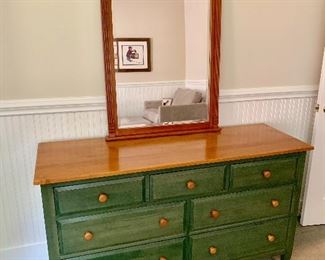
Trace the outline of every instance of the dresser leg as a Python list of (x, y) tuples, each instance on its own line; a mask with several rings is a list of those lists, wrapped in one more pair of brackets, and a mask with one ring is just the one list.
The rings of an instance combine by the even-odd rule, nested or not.
[(281, 255), (281, 260), (290, 260), (291, 258), (292, 253), (291, 252), (283, 255)]

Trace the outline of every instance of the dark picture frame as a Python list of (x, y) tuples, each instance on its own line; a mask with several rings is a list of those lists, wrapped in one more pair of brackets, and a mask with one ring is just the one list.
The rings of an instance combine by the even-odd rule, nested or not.
[(117, 61), (115, 61), (115, 68), (117, 72), (151, 72), (151, 42), (150, 38), (115, 38), (113, 43), (116, 43), (116, 54)]

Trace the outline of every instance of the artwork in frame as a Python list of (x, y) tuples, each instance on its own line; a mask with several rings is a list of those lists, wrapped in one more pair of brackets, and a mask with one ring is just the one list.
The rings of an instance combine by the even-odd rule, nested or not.
[(114, 62), (118, 72), (137, 72), (142, 71), (147, 72), (151, 71), (150, 42), (150, 38), (116, 38), (115, 41), (117, 45), (117, 55), (118, 59)]

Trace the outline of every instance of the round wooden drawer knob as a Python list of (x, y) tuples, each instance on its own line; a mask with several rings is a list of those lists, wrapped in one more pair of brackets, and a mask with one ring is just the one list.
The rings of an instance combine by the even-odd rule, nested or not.
[(218, 210), (214, 209), (210, 211), (210, 217), (214, 219), (215, 219), (219, 218), (220, 214), (220, 212)]
[(209, 247), (209, 254), (212, 255), (216, 255), (217, 253), (217, 248), (213, 246)]
[(187, 189), (192, 190), (196, 187), (196, 183), (194, 181), (190, 180), (186, 183), (186, 185)]
[(162, 256), (158, 259), (161, 260), (166, 260), (168, 259), (164, 256)]
[(279, 207), (280, 203), (279, 200), (273, 199), (272, 201), (271, 199), (271, 204), (273, 208), (275, 208)]
[(263, 173), (262, 172), (264, 178), (267, 179), (271, 178), (272, 174), (271, 171), (267, 170), (264, 170)]
[(108, 201), (109, 197), (108, 195), (104, 193), (100, 193), (98, 197), (98, 201), (101, 203), (106, 203)]
[(85, 231), (83, 238), (84, 236), (84, 239), (88, 241), (92, 240), (94, 236), (92, 232), (88, 231), (86, 233)]
[(267, 236), (267, 240), (270, 242), (274, 242), (276, 239), (276, 237), (272, 234), (268, 234)]
[(161, 228), (166, 227), (167, 226), (169, 222), (167, 218), (162, 218), (159, 220), (159, 224)]

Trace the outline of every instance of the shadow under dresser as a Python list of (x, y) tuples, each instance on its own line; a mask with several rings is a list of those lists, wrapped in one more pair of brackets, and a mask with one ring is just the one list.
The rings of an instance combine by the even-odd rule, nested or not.
[(193, 259), (197, 260), (212, 259), (255, 259), (275, 255), (282, 255), (282, 259), (290, 259), (295, 231), (300, 192), (306, 151), (311, 150), (311, 146), (263, 124), (226, 127), (219, 133), (213, 133), (107, 142), (103, 138), (45, 143), (39, 144), (34, 184), (41, 186), (49, 254), (50, 259), (90, 259), (103, 260), (138, 259), (148, 260)]

